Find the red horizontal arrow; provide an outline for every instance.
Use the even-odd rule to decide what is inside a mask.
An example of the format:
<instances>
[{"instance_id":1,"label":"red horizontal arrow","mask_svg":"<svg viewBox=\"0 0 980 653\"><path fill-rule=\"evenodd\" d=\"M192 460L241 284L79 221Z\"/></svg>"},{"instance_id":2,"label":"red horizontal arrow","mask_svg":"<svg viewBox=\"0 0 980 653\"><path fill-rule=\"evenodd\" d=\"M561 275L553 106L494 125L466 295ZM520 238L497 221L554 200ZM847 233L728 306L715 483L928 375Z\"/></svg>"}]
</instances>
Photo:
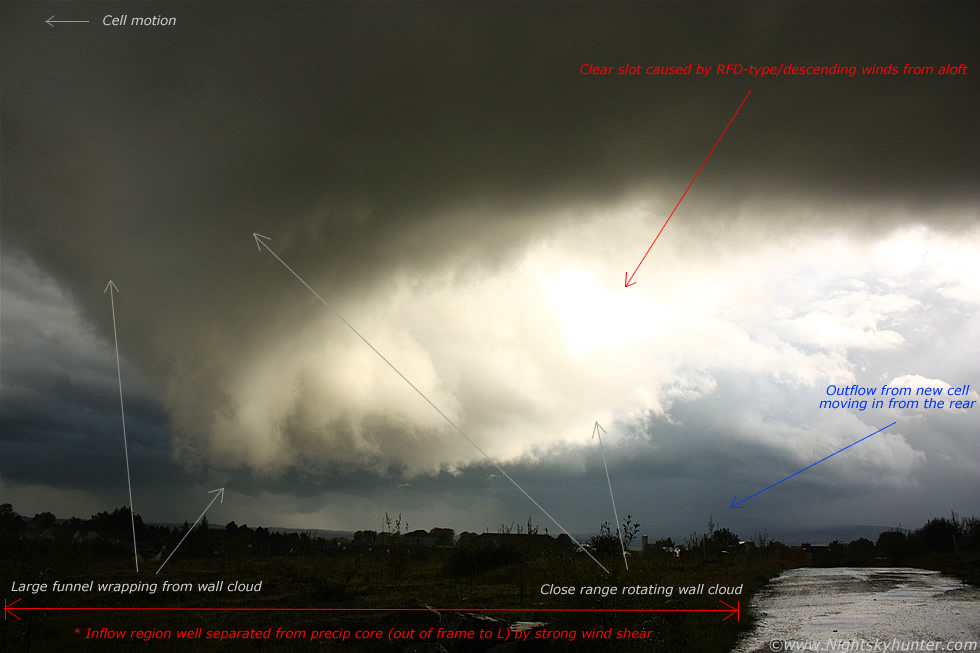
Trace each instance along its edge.
<instances>
[{"instance_id":1,"label":"red horizontal arrow","mask_svg":"<svg viewBox=\"0 0 980 653\"><path fill-rule=\"evenodd\" d=\"M728 123L697 172L694 176L660 230L634 271L633 274L625 278L625 287L629 287L636 284L632 280L639 268L642 264L666 226L698 176L734 119L751 92L750 89Z\"/></svg>"},{"instance_id":2,"label":"red horizontal arrow","mask_svg":"<svg viewBox=\"0 0 980 653\"><path fill-rule=\"evenodd\" d=\"M21 607L16 610L51 611L255 611L259 612L268 611L298 612L313 611L334 612L357 611L398 612L526 612L527 608L490 608L484 609L468 607L464 608L220 608L176 608L160 607L156 608L116 607L91 608L75 607ZM722 621L734 616L740 621L740 602L734 607L723 601L719 600L727 608L717 609L608 609L598 608L594 609L580 608L535 608L533 612L639 612L646 613L697 612L728 613ZM4 618L6 621L8 613L19 620L21 619L11 608L22 599L18 599L8 604L4 598Z\"/></svg>"}]
</instances>

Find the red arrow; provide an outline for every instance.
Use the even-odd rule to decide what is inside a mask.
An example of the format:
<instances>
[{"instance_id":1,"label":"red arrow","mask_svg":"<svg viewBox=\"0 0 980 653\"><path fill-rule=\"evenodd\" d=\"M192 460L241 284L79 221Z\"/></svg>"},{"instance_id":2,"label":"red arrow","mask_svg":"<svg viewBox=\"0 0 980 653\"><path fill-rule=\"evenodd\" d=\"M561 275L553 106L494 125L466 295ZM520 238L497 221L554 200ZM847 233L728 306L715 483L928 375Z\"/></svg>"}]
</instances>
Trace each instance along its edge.
<instances>
[{"instance_id":1,"label":"red arrow","mask_svg":"<svg viewBox=\"0 0 980 653\"><path fill-rule=\"evenodd\" d=\"M23 599L19 598L9 604L8 604L6 599L4 599L4 620L6 620L8 613L19 620L21 619L9 608L21 600Z\"/></svg>"},{"instance_id":2,"label":"red arrow","mask_svg":"<svg viewBox=\"0 0 980 653\"><path fill-rule=\"evenodd\" d=\"M698 176L734 119L751 92L750 89L728 123L697 172L694 176L660 230L634 271L633 274L625 278L625 287L629 287L636 284L632 280L639 268L642 264L668 223Z\"/></svg>"},{"instance_id":3,"label":"red arrow","mask_svg":"<svg viewBox=\"0 0 980 653\"><path fill-rule=\"evenodd\" d=\"M502 608L475 609L470 607L464 608L267 608L170 608L164 607L154 608L114 607L91 608L54 607L22 607L17 610L54 611L260 611L287 611L292 612L311 611L334 612L357 611L392 612L504 612L527 612L525 608L508 609ZM733 616L740 621L740 600L734 608L722 600L718 601L727 607L720 609L595 609L534 608L534 612L640 612L645 613L698 612L727 613L723 621ZM11 607L22 599L19 599L8 604L4 598L4 618L6 621L7 613L20 620Z\"/></svg>"}]
</instances>

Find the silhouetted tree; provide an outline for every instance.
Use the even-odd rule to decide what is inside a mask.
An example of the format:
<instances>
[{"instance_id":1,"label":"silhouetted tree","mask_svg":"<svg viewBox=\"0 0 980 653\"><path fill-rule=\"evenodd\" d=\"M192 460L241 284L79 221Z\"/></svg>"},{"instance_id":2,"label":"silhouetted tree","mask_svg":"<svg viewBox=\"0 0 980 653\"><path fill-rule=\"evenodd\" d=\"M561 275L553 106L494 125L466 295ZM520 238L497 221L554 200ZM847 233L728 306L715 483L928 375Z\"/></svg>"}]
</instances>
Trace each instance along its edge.
<instances>
[{"instance_id":1,"label":"silhouetted tree","mask_svg":"<svg viewBox=\"0 0 980 653\"><path fill-rule=\"evenodd\" d=\"M907 554L908 548L908 539L904 532L898 531L887 531L880 534L876 543L876 549L879 554L887 557L892 564L897 564L901 562Z\"/></svg>"},{"instance_id":2,"label":"silhouetted tree","mask_svg":"<svg viewBox=\"0 0 980 653\"><path fill-rule=\"evenodd\" d=\"M716 551L730 551L738 547L740 541L738 535L734 533L727 528L720 528L715 530L709 539L709 546Z\"/></svg>"},{"instance_id":3,"label":"silhouetted tree","mask_svg":"<svg viewBox=\"0 0 980 653\"><path fill-rule=\"evenodd\" d=\"M870 564L873 560L875 556L875 544L866 538L860 538L850 542L847 546L847 559L850 564Z\"/></svg>"},{"instance_id":4,"label":"silhouetted tree","mask_svg":"<svg viewBox=\"0 0 980 653\"><path fill-rule=\"evenodd\" d=\"M939 518L931 520L913 534L916 546L922 553L928 553L955 550L958 545L956 540L959 533L958 523L954 520L943 518Z\"/></svg>"}]
</instances>

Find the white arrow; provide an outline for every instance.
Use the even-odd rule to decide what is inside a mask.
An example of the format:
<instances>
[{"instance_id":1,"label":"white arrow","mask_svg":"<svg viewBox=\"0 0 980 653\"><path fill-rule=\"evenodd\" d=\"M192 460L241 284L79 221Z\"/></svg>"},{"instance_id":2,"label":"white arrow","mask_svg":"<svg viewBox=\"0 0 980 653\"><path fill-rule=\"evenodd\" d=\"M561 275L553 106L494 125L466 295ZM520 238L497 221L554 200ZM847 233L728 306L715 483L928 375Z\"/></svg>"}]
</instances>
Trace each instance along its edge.
<instances>
[{"instance_id":1,"label":"white arrow","mask_svg":"<svg viewBox=\"0 0 980 653\"><path fill-rule=\"evenodd\" d=\"M50 18L45 21L49 26L54 27L54 23L87 23L91 21L86 20L54 20L53 14Z\"/></svg>"},{"instance_id":2,"label":"white arrow","mask_svg":"<svg viewBox=\"0 0 980 653\"><path fill-rule=\"evenodd\" d=\"M112 310L115 348L117 363L117 371L124 442L124 448L126 463L127 481L129 493L134 550L134 556L137 572L139 571L137 550L136 546L135 523L135 513L133 505L130 474L128 455L128 448L122 388L120 363L118 347L118 341L114 311L114 293L119 291L111 279L105 288L104 293L109 291Z\"/></svg>"},{"instance_id":3,"label":"white arrow","mask_svg":"<svg viewBox=\"0 0 980 653\"><path fill-rule=\"evenodd\" d=\"M607 465L602 444L601 435L600 431L605 434L605 430L596 421L594 426L593 439L598 435L601 455L603 460L608 485L616 522L617 534L619 538L623 557L626 568L628 571L628 565L622 533L622 525L620 524L617 512Z\"/></svg>"},{"instance_id":4,"label":"white arrow","mask_svg":"<svg viewBox=\"0 0 980 653\"><path fill-rule=\"evenodd\" d=\"M260 252L263 247L267 250L321 302L343 322L373 351L441 416L452 427L478 451L507 479L522 493L563 532L569 535L570 539L608 574L608 570L539 504L515 481L481 448L472 440L425 395L410 381L369 342L337 311L328 303L273 251L266 242L271 238L259 234L252 233Z\"/></svg>"},{"instance_id":5,"label":"white arrow","mask_svg":"<svg viewBox=\"0 0 980 653\"><path fill-rule=\"evenodd\" d=\"M218 493L212 500L181 540L164 562L158 569L156 573L158 574L181 545L187 537L202 519L215 500L221 499L220 503L223 503L224 488L219 489L208 492L211 493Z\"/></svg>"}]
</instances>

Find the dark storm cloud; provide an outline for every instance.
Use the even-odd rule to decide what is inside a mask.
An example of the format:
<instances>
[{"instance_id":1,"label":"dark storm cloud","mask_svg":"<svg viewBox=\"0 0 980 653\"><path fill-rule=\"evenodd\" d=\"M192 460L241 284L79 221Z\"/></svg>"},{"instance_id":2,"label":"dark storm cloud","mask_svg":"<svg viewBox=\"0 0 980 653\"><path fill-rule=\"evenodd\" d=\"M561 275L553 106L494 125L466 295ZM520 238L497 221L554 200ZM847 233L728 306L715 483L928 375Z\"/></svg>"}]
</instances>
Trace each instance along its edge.
<instances>
[{"instance_id":1,"label":"dark storm cloud","mask_svg":"<svg viewBox=\"0 0 980 653\"><path fill-rule=\"evenodd\" d=\"M164 306L229 312L229 317L245 319L247 294L272 313L283 306L248 246L252 230L273 235L294 261L348 294L397 270L458 258L495 264L509 249L555 228L543 207L580 207L608 200L640 185L676 198L750 86L755 91L704 175L713 195L726 188L726 205L752 197L805 195L950 201L973 195L976 86L963 78L650 79L596 78L579 75L582 63L813 63L958 62L973 54L966 22L932 5L700 4L695 16L684 5L488 4L433 3L288 5L277 4L173 5L179 27L169 31L128 31L97 27L52 31L31 4L6 9L4 49L9 66L4 75L4 235L58 275L91 311L95 289L115 275ZM698 221L710 202L695 195L686 222ZM95 20L114 6L73 6Z\"/></svg>"},{"instance_id":2,"label":"dark storm cloud","mask_svg":"<svg viewBox=\"0 0 980 653\"><path fill-rule=\"evenodd\" d=\"M849 198L943 202L974 198L976 85L963 78L628 79L579 75L581 64L747 63L951 63L971 60L973 36L954 5L800 4L678 4L376 3L240 3L232 5L171 5L179 26L173 30L133 31L96 26L51 30L36 5L7 5L3 30L5 62L3 127L4 233L8 245L23 247L72 291L90 317L102 313L97 294L107 279L181 315L222 313L230 323L254 322L253 331L234 334L236 344L264 338L261 313L276 314L293 301L248 247L253 230L272 235L294 263L330 285L332 294L354 294L398 271L465 259L469 266L500 265L511 249L552 232L556 215L566 219L638 187L675 199L750 86L755 91L707 169L684 217L691 229L720 207L727 211L750 198L811 196L829 203ZM155 310L128 316L136 331L153 333L133 358L161 375L163 353L190 347L189 356L203 356L198 327L174 321L155 331ZM95 21L118 6L74 4L73 9ZM230 335L213 325L211 350L222 350ZM825 228L833 212L812 226Z\"/></svg>"},{"instance_id":3,"label":"dark storm cloud","mask_svg":"<svg viewBox=\"0 0 980 653\"><path fill-rule=\"evenodd\" d=\"M774 194L948 201L974 197L976 86L963 77L658 79L581 76L581 64L770 63L849 65L972 62L972 33L956 12L934 4L699 4L696 12L675 4L409 3L291 4L173 5L179 27L169 31L127 31L96 27L52 32L29 4L7 10L5 50L18 64L5 74L5 232L80 285L152 265L157 278L219 259L231 279L247 265L233 262L252 231L265 229L285 243L314 240L319 264L336 281L363 283L393 268L476 253L489 260L529 235L546 234L554 225L524 218L540 207L606 201L639 184L677 197L750 86L754 92L705 174L715 194L726 188L727 202ZM84 9L94 19L111 4Z\"/></svg>"}]
</instances>

